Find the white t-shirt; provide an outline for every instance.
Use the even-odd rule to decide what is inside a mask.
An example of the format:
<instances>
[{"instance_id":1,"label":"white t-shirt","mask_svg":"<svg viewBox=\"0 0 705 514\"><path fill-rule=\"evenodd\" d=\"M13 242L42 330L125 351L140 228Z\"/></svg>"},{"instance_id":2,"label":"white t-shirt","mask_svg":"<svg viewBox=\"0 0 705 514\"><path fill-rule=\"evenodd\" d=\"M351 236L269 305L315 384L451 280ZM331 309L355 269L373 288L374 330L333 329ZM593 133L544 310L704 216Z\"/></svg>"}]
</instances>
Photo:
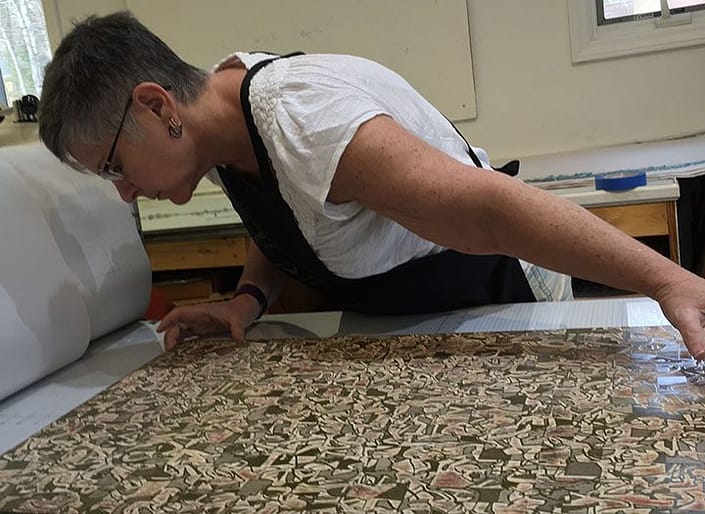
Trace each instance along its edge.
<instances>
[{"instance_id":1,"label":"white t-shirt","mask_svg":"<svg viewBox=\"0 0 705 514\"><path fill-rule=\"evenodd\" d=\"M254 76L250 84L249 97L255 123L270 157L282 196L291 209L304 236L322 262L336 275L346 278L360 278L384 272L415 258L442 251L443 247L419 237L394 221L356 203L333 204L326 200L340 158L360 126L375 116L387 115L408 131L461 162L474 166L465 142L448 120L404 79L384 66L363 58L344 55L311 54L277 60L267 65ZM236 57L249 69L262 60L272 58L268 53L238 53L224 59L221 63ZM489 159L484 149L472 148L485 168L490 169ZM537 289L532 285L534 292L547 289L545 284ZM543 292L537 298L546 299ZM528 264L522 263L526 273Z\"/></svg>"}]
</instances>

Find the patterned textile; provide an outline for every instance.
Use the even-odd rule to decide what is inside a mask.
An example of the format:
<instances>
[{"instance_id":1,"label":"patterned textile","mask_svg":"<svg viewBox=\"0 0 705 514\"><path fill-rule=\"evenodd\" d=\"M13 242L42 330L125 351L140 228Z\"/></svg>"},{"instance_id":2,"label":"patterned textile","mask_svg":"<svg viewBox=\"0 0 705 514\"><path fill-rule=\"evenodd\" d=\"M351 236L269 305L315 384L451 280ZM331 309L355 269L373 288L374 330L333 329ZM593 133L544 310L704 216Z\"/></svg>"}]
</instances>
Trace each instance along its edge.
<instances>
[{"instance_id":1,"label":"patterned textile","mask_svg":"<svg viewBox=\"0 0 705 514\"><path fill-rule=\"evenodd\" d=\"M327 512L642 512L705 512L705 372L690 359L673 329L655 327L541 332L315 339L241 343L206 341L187 345L157 358L0 458L0 512L264 512L295 510Z\"/></svg>"}]
</instances>

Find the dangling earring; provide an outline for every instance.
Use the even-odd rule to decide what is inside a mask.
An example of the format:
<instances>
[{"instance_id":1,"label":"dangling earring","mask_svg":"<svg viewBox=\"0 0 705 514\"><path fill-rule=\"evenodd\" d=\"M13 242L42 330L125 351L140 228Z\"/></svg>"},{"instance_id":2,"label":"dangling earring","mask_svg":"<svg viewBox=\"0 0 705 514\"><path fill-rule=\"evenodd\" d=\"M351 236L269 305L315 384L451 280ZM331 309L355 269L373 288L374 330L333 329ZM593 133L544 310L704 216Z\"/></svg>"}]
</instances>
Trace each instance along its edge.
<instances>
[{"instance_id":1,"label":"dangling earring","mask_svg":"<svg viewBox=\"0 0 705 514\"><path fill-rule=\"evenodd\" d=\"M168 123L168 127L169 135L173 138L181 138L183 130L182 129L182 122L176 120L172 117L169 117Z\"/></svg>"}]
</instances>

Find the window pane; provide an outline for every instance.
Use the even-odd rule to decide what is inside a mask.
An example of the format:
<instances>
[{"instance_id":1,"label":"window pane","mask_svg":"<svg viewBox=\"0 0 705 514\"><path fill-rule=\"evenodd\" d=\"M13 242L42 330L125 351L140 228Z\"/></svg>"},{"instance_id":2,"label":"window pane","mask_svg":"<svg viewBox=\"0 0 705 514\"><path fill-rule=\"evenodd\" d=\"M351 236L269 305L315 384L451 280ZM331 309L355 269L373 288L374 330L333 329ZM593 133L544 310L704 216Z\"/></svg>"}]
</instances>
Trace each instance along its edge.
<instances>
[{"instance_id":1,"label":"window pane","mask_svg":"<svg viewBox=\"0 0 705 514\"><path fill-rule=\"evenodd\" d=\"M668 0L668 5L671 10L689 7L700 6L705 6L705 0Z\"/></svg>"},{"instance_id":2,"label":"window pane","mask_svg":"<svg viewBox=\"0 0 705 514\"><path fill-rule=\"evenodd\" d=\"M660 0L597 0L598 14L598 24L602 24L626 21L630 21L653 17L660 15L661 5ZM705 0L668 0L669 10L675 13L705 9Z\"/></svg>"},{"instance_id":3,"label":"window pane","mask_svg":"<svg viewBox=\"0 0 705 514\"><path fill-rule=\"evenodd\" d=\"M618 18L640 16L660 12L660 0L602 0L604 9L604 19L609 20Z\"/></svg>"},{"instance_id":4,"label":"window pane","mask_svg":"<svg viewBox=\"0 0 705 514\"><path fill-rule=\"evenodd\" d=\"M2 79L2 71L0 68L0 109L9 105L9 103L6 98L5 93L4 83Z\"/></svg>"},{"instance_id":5,"label":"window pane","mask_svg":"<svg viewBox=\"0 0 705 514\"><path fill-rule=\"evenodd\" d=\"M44 66L50 61L51 56L44 16L40 0L15 0L11 2L0 2L0 67L8 104L26 94L33 94L40 97Z\"/></svg>"}]
</instances>

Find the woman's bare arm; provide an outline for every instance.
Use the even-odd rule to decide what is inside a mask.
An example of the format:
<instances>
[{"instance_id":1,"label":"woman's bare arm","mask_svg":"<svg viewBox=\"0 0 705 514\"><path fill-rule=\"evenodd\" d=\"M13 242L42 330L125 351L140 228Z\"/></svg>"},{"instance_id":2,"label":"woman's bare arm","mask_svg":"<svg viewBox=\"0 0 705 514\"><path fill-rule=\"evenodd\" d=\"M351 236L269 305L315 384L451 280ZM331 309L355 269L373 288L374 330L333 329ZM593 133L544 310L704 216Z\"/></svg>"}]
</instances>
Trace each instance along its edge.
<instances>
[{"instance_id":1,"label":"woman's bare arm","mask_svg":"<svg viewBox=\"0 0 705 514\"><path fill-rule=\"evenodd\" d=\"M560 272L647 295L659 301L667 317L681 332L692 355L705 354L705 281L682 268L573 203L504 175L468 166L446 155L409 133L387 116L379 116L362 125L341 158L328 199L336 203L355 201L396 221L424 238L466 253L511 255Z\"/></svg>"}]
</instances>

